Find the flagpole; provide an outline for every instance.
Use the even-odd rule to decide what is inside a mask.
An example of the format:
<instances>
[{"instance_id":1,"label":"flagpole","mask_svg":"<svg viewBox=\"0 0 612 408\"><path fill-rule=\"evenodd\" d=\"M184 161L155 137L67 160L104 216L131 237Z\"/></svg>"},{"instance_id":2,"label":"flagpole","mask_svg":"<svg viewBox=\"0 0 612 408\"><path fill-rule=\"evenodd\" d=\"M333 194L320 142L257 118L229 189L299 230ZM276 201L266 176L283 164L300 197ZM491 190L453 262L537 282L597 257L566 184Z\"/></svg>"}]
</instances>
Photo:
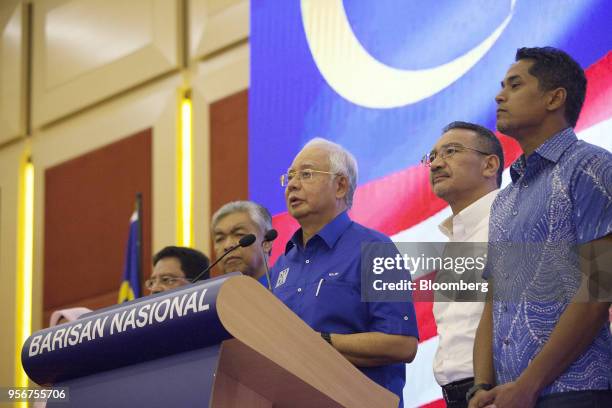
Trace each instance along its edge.
<instances>
[{"instance_id":1,"label":"flagpole","mask_svg":"<svg viewBox=\"0 0 612 408\"><path fill-rule=\"evenodd\" d=\"M142 226L143 222L142 213L142 193L138 192L136 195L136 208L138 220L137 237L137 251L138 257L137 261L138 265L138 273L139 287L142 288L143 276L143 262L142 239ZM138 296L142 296L141 292Z\"/></svg>"}]
</instances>

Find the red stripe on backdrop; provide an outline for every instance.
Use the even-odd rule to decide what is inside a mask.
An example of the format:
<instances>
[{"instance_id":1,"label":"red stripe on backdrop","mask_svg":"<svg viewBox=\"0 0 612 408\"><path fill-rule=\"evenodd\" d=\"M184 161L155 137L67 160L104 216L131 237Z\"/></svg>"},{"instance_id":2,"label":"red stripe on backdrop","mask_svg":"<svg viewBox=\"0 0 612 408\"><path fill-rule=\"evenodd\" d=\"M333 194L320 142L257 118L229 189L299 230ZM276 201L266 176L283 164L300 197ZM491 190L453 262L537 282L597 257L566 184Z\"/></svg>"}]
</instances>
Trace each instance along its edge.
<instances>
[{"instance_id":1,"label":"red stripe on backdrop","mask_svg":"<svg viewBox=\"0 0 612 408\"><path fill-rule=\"evenodd\" d=\"M431 338L437 336L437 328L433 314L433 302L414 302L415 311L416 317L418 323L419 337L419 342L422 342Z\"/></svg>"},{"instance_id":2,"label":"red stripe on backdrop","mask_svg":"<svg viewBox=\"0 0 612 408\"><path fill-rule=\"evenodd\" d=\"M356 190L351 217L356 221L388 235L392 235L407 229L428 218L446 207L447 203L435 196L429 185L429 172L427 167L417 165L381 178L363 185Z\"/></svg>"},{"instance_id":3,"label":"red stripe on backdrop","mask_svg":"<svg viewBox=\"0 0 612 408\"><path fill-rule=\"evenodd\" d=\"M417 291L414 303L416 318L418 323L419 337L419 342L422 342L436 336L437 334L437 328L433 314L433 301L423 301L418 299L426 300L433 299L433 295L431 291L428 292L424 291ZM418 282L422 279L434 280L435 272L431 272L426 275L414 280L417 286L420 287Z\"/></svg>"},{"instance_id":4,"label":"red stripe on backdrop","mask_svg":"<svg viewBox=\"0 0 612 408\"><path fill-rule=\"evenodd\" d=\"M442 399L435 401L425 405L421 405L420 408L446 408L447 406L444 400Z\"/></svg>"},{"instance_id":5,"label":"red stripe on backdrop","mask_svg":"<svg viewBox=\"0 0 612 408\"><path fill-rule=\"evenodd\" d=\"M589 127L612 117L612 86L612 51L598 61L589 67L585 72L588 83L584 106L575 129L578 132Z\"/></svg>"}]
</instances>

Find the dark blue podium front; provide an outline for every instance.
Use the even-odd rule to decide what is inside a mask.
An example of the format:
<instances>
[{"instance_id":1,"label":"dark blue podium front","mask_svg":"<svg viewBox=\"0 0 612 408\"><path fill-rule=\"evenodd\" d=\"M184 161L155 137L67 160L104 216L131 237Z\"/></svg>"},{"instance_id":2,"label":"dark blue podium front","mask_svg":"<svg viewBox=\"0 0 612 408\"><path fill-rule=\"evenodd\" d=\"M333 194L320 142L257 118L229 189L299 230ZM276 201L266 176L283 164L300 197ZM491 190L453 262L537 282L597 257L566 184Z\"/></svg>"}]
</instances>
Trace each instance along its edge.
<instances>
[{"instance_id":1,"label":"dark blue podium front","mask_svg":"<svg viewBox=\"0 0 612 408\"><path fill-rule=\"evenodd\" d=\"M69 387L70 403L48 403L47 407L134 407L138 406L181 407L208 407L219 359L220 341L231 338L219 320L216 308L216 299L222 284L237 274L233 274L114 306L91 313L78 320L34 333L25 343L22 352L22 361L27 374L38 384Z\"/></svg>"},{"instance_id":2,"label":"dark blue podium front","mask_svg":"<svg viewBox=\"0 0 612 408\"><path fill-rule=\"evenodd\" d=\"M170 356L139 364L54 384L56 386L69 387L70 403L49 402L46 407L89 407L93 408L124 407L209 407L215 374L219 358L219 344L207 348Z\"/></svg>"}]
</instances>

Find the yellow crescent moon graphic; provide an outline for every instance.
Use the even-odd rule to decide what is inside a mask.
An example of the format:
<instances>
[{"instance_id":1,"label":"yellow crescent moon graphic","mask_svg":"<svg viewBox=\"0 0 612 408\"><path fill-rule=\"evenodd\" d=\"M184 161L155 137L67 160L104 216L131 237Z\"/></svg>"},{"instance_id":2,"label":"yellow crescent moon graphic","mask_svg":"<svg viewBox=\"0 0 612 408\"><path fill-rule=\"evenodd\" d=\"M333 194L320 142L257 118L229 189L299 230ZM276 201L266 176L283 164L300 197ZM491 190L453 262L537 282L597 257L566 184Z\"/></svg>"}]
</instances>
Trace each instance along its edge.
<instances>
[{"instance_id":1,"label":"yellow crescent moon graphic","mask_svg":"<svg viewBox=\"0 0 612 408\"><path fill-rule=\"evenodd\" d=\"M316 65L329 86L345 99L357 105L370 108L393 108L412 104L434 95L450 85L463 75L477 63L495 43L509 23L513 16L516 0L512 0L509 13L502 23L485 39L479 44L461 56L447 63L429 69L411 70L393 68L380 62L369 54L356 38L350 26L342 0L301 0L302 19L308 44Z\"/></svg>"}]
</instances>

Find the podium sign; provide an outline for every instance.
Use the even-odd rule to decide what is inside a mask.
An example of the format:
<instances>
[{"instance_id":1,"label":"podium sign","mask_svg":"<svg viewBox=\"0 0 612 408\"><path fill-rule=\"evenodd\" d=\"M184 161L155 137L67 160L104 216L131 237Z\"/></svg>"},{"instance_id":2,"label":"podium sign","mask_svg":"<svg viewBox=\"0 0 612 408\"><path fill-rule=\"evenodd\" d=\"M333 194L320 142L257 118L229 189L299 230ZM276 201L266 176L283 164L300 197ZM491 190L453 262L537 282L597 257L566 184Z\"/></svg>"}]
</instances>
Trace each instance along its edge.
<instances>
[{"instance_id":1,"label":"podium sign","mask_svg":"<svg viewBox=\"0 0 612 408\"><path fill-rule=\"evenodd\" d=\"M70 387L70 403L62 403L61 407L133 407L138 406L181 407L397 407L398 397L371 381L254 279L235 273L143 298L94 312L76 321L36 332L25 343L22 350L22 362L27 374L38 384Z\"/></svg>"}]
</instances>

